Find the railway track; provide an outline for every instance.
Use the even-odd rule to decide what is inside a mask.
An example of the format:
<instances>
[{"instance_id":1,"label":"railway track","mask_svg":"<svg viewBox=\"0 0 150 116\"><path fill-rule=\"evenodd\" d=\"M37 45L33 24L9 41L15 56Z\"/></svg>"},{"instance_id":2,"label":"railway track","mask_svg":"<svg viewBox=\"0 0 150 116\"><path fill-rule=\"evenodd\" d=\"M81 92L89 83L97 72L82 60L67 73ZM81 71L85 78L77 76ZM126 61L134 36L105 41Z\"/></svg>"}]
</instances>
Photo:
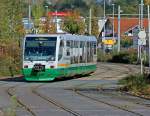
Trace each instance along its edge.
<instances>
[{"instance_id":1,"label":"railway track","mask_svg":"<svg viewBox=\"0 0 150 116\"><path fill-rule=\"evenodd\" d=\"M118 69L116 74L111 73L113 74L109 76L106 76L99 78L101 79L107 79L116 78L116 77L119 79L128 75L135 73L137 73L137 71L136 71L132 68L129 66L127 65L129 64L116 64L118 65L117 69ZM105 71L98 71L100 72L97 71L90 75L90 77L94 78L100 76L100 75L104 75L107 74L106 70L108 70L108 72L112 71L112 72L117 70L115 69L114 71L113 66L114 65L117 63L111 63L112 67L111 67L108 65L102 65L106 63L101 63L103 64L99 63L96 65L98 65L97 68L97 70L101 69L105 69ZM120 67L123 67L127 70L120 70ZM124 74L123 76L121 75ZM120 78L118 78L119 76Z\"/></svg>"},{"instance_id":2,"label":"railway track","mask_svg":"<svg viewBox=\"0 0 150 116\"><path fill-rule=\"evenodd\" d=\"M143 100L141 101L146 100L150 100L150 99L139 96L134 95L126 92L122 92L123 91L116 90L116 92L120 92L120 94L123 94L121 96L125 95L126 96L130 96L139 98L139 101L135 101L137 102L133 101L126 99L126 100L135 104L144 106L145 107L150 108L150 102L149 104L147 103L148 104L143 103L142 104L140 100ZM109 96L116 96L116 94L114 93L109 93L111 92L107 93L102 92L104 91L107 91L108 89L105 90L104 88L103 91L100 92L103 94ZM119 99L121 99L120 97ZM122 99L123 99L123 98L122 97Z\"/></svg>"},{"instance_id":3,"label":"railway track","mask_svg":"<svg viewBox=\"0 0 150 116\"><path fill-rule=\"evenodd\" d=\"M40 97L49 103L54 105L63 110L75 116L82 116L82 115L75 111L65 106L59 102L51 98L45 96L38 92L37 92L36 88L37 89L43 85L40 85L35 88L32 88L32 93L33 93L38 96Z\"/></svg>"},{"instance_id":4,"label":"railway track","mask_svg":"<svg viewBox=\"0 0 150 116\"><path fill-rule=\"evenodd\" d=\"M81 96L89 99L93 101L96 101L98 103L102 103L107 105L121 110L126 111L135 115L140 116L144 116L142 114L129 110L125 108L121 107L117 105L112 104L105 101L103 101L99 99L93 97L87 96L89 95L84 94L76 89L77 90L74 90L75 93Z\"/></svg>"},{"instance_id":5,"label":"railway track","mask_svg":"<svg viewBox=\"0 0 150 116\"><path fill-rule=\"evenodd\" d=\"M48 103L57 107L75 116L81 116L81 114L68 107L56 100L52 98L46 96L37 91L38 87L39 88L46 84L44 83L42 84L38 84L38 85L31 88L31 93L32 93L37 96L39 97ZM89 99L93 101L95 101L99 103L102 103L121 110L126 111L139 116L144 116L139 113L132 111L129 110L113 104L107 103L109 102L102 101L99 99L94 98L87 95L81 92L78 88L79 87L80 87L89 83L90 82L83 82L83 83L79 85L75 85L78 87L75 87L71 88L76 94ZM35 111L31 110L33 109L31 108L26 104L18 98L17 97L17 102L19 103L22 108L23 108L33 116L37 116L36 115ZM7 92L10 97L11 97L15 95L13 91L15 91L15 90L19 85L20 84L13 86L12 86L7 89ZM107 73L105 72L97 72L97 73L92 75L92 77L97 77L97 76L102 74L103 73ZM104 67L97 67L100 68L104 68L109 70L113 70L113 69L106 66ZM128 69L129 70L125 73L128 73L133 69L127 66L124 67ZM117 74L118 76L121 75L122 71L121 70L119 74ZM96 88L99 90L99 87Z\"/></svg>"},{"instance_id":6,"label":"railway track","mask_svg":"<svg viewBox=\"0 0 150 116\"><path fill-rule=\"evenodd\" d=\"M37 96L44 100L48 103L57 107L69 113L70 114L72 114L74 116L83 116L78 113L79 112L74 111L71 109L67 107L55 100L47 97L43 95L38 92L37 91L38 88L46 84L44 83L42 84L41 84L31 88L31 92ZM33 108L31 108L23 102L23 101L16 97L16 100L21 107L23 108L33 116L36 116L36 112L31 109ZM16 86L9 87L6 92L7 92L10 97L14 96L16 94L13 94L13 92L18 85L14 85Z\"/></svg>"},{"instance_id":7,"label":"railway track","mask_svg":"<svg viewBox=\"0 0 150 116\"><path fill-rule=\"evenodd\" d=\"M109 102L98 99L94 97L92 97L88 95L87 95L81 91L82 85L80 85L82 84L78 85L73 88L69 88L69 90L71 90L75 92L76 94L88 99L93 100L91 101L96 101L98 103L102 103L112 107L114 107L121 110L131 113L138 116L143 116L143 115L139 113L128 109L124 107L122 107L118 105L109 103ZM120 63L120 66L127 68L127 71L123 73L129 74L135 71L130 67L127 65L121 65ZM132 103L140 105L143 105L145 107L149 107L149 105L147 105L135 102L132 102ZM104 89L98 86L94 89L97 91L101 91L99 90ZM102 73L98 73L96 74L95 74L91 77L95 77L99 75L100 74ZM108 66L104 66L105 70L107 68L107 69L109 68L110 70L109 66L108 68L106 67ZM117 74L116 77L121 75L122 74ZM108 96L110 96L110 94L105 94ZM121 70L120 72L122 72ZM106 76L105 78L107 78ZM123 91L122 93L124 93Z\"/></svg>"},{"instance_id":8,"label":"railway track","mask_svg":"<svg viewBox=\"0 0 150 116\"><path fill-rule=\"evenodd\" d=\"M123 67L127 69L127 71L120 71L120 69L117 70L117 73L119 73L119 74L115 75L113 77L110 77L110 78L117 77L121 75L124 73L124 74L131 74L132 71L134 70L130 67L128 65L122 65L122 64L119 64L119 66ZM99 67L97 67L98 70L99 68L104 69L109 71L113 71L113 68L111 68L109 66L106 65L101 65L101 67L100 66ZM103 71L103 72L96 72L92 75L92 77L96 77L100 75L107 73L106 71ZM104 78L106 78L105 76ZM113 65L113 63L112 64ZM109 78L109 77L108 77ZM102 79L103 79L103 78Z\"/></svg>"},{"instance_id":9,"label":"railway track","mask_svg":"<svg viewBox=\"0 0 150 116\"><path fill-rule=\"evenodd\" d=\"M37 96L44 100L48 103L57 107L65 111L65 112L69 112L68 113L73 115L74 116L82 116L82 115L75 111L67 107L55 100L51 98L47 97L43 95L38 92L37 91L38 88L46 84L44 83L42 84L40 84L36 86L31 88L31 92ZM36 115L35 111L31 110L33 109L31 108L23 102L23 101L16 97L16 100L18 104L33 116L37 116ZM13 95L13 91L14 91L17 86L18 88L18 85L14 85L16 86L12 86L8 88L6 92L7 92L7 94L11 97L15 95L14 93Z\"/></svg>"},{"instance_id":10,"label":"railway track","mask_svg":"<svg viewBox=\"0 0 150 116\"><path fill-rule=\"evenodd\" d=\"M33 116L35 116L37 115L33 112L35 111L30 110L32 109L24 103L19 99L16 97L16 100L18 104L28 112ZM16 94L13 94L14 89L19 85L15 85L15 86L10 87L6 90L7 94L11 97L15 95Z\"/></svg>"}]
</instances>

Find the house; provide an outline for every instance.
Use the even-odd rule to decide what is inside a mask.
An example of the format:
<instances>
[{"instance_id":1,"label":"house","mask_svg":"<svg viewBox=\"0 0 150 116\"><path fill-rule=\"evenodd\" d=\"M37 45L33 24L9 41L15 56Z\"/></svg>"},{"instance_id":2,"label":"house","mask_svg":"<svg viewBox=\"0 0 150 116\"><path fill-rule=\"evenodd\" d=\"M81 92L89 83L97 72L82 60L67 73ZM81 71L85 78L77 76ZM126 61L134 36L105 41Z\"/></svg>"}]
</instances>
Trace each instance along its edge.
<instances>
[{"instance_id":1,"label":"house","mask_svg":"<svg viewBox=\"0 0 150 116\"><path fill-rule=\"evenodd\" d=\"M112 47L115 43L116 41L117 43L118 35L118 18L116 17L115 16L114 21L112 17L108 17L104 22L104 19L100 20L99 19L98 25L99 23L99 30L100 34L99 35L99 39L100 43L106 47L112 48ZM133 44L133 46L131 47L137 48L138 42L138 34L140 30L140 22L139 18L130 18L124 17L120 19L120 31L121 39L126 38L127 40L127 38L131 40L132 40ZM149 19L145 18L143 20L143 27L146 31L147 33L148 27L148 20ZM113 36L113 22L114 24L114 39ZM104 34L104 30L105 28L105 32Z\"/></svg>"},{"instance_id":2,"label":"house","mask_svg":"<svg viewBox=\"0 0 150 116\"><path fill-rule=\"evenodd\" d=\"M121 18L120 21L120 32L121 36L129 36L134 37L132 36L137 36L140 28L139 29L140 22L138 18ZM113 33L113 19L112 17L108 17L105 21L103 20L99 20L99 25L102 25L100 26L99 27L100 35L99 35L101 39L103 36L104 28L104 24L102 24L102 22L105 23L105 37L112 37ZM114 19L114 34L116 38L118 35L118 19L116 16ZM143 21L143 26L146 31L148 28L148 19L144 18Z\"/></svg>"}]
</instances>

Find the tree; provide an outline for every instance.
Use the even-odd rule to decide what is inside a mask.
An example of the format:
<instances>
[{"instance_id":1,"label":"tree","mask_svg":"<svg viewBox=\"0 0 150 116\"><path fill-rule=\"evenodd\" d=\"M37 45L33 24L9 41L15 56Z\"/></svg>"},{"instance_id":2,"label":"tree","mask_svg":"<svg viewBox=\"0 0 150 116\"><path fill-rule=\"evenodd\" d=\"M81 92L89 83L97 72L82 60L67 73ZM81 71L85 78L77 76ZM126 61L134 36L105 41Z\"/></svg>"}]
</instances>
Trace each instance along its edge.
<instances>
[{"instance_id":1,"label":"tree","mask_svg":"<svg viewBox=\"0 0 150 116\"><path fill-rule=\"evenodd\" d=\"M92 24L91 22L92 25L91 34L97 37L99 36L99 32L98 19L99 21L98 16L98 11L99 13L98 7L92 6Z\"/></svg>"},{"instance_id":2,"label":"tree","mask_svg":"<svg viewBox=\"0 0 150 116\"><path fill-rule=\"evenodd\" d=\"M36 29L38 29L40 24L40 19L43 15L44 11L43 6L36 4L34 6L33 4L32 10L32 14L34 18L34 24Z\"/></svg>"},{"instance_id":3,"label":"tree","mask_svg":"<svg viewBox=\"0 0 150 116\"><path fill-rule=\"evenodd\" d=\"M65 31L72 34L84 34L85 32L85 23L84 19L80 17L80 15L78 11L73 11L70 16L66 17L64 20L64 22L62 26L64 31Z\"/></svg>"},{"instance_id":4,"label":"tree","mask_svg":"<svg viewBox=\"0 0 150 116\"><path fill-rule=\"evenodd\" d=\"M123 10L123 13L135 14L138 13L139 0L115 0L115 4L120 5L122 10ZM117 9L116 8L116 10L117 10Z\"/></svg>"},{"instance_id":5,"label":"tree","mask_svg":"<svg viewBox=\"0 0 150 116\"><path fill-rule=\"evenodd\" d=\"M47 14L46 19L45 21L42 29L44 33L53 34L51 33L56 33L56 23L54 22L54 18L52 16L48 15Z\"/></svg>"},{"instance_id":6,"label":"tree","mask_svg":"<svg viewBox=\"0 0 150 116\"><path fill-rule=\"evenodd\" d=\"M20 0L1 0L0 3L0 15L1 13L0 22L1 27L0 30L0 38L16 38L21 36L22 34L23 36L24 30L23 32L22 16L22 1Z\"/></svg>"},{"instance_id":7,"label":"tree","mask_svg":"<svg viewBox=\"0 0 150 116\"><path fill-rule=\"evenodd\" d=\"M21 51L19 46L19 42L24 34L24 30L22 20L23 16L22 13L22 0L0 0L0 15L1 13L0 20L0 49L1 47L0 52L0 69L4 69L5 70L0 70L0 74L4 74L3 73L8 75L9 74L9 70L10 68L12 73L12 70L18 71L18 70L20 66L20 51Z\"/></svg>"},{"instance_id":8,"label":"tree","mask_svg":"<svg viewBox=\"0 0 150 116\"><path fill-rule=\"evenodd\" d=\"M150 5L150 0L144 0L144 2L146 5Z\"/></svg>"}]
</instances>

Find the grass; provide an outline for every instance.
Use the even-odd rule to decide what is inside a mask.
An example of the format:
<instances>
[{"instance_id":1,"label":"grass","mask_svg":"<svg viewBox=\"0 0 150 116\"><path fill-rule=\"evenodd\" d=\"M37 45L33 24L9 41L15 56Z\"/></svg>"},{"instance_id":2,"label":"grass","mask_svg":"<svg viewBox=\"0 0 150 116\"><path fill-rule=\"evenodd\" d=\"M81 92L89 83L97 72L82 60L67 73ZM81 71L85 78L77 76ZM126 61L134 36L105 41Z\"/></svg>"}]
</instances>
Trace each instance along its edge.
<instances>
[{"instance_id":1,"label":"grass","mask_svg":"<svg viewBox=\"0 0 150 116\"><path fill-rule=\"evenodd\" d=\"M150 76L146 75L143 75L137 74L135 75L131 75L119 81L119 85L120 84L124 86L120 88L122 89L120 90L127 91L136 95L143 95L149 97L150 97Z\"/></svg>"},{"instance_id":2,"label":"grass","mask_svg":"<svg viewBox=\"0 0 150 116\"><path fill-rule=\"evenodd\" d=\"M18 104L16 96L15 95L11 97L11 106L5 109L4 109L3 113L4 111L4 116L16 116L16 110L18 106L19 108L19 104Z\"/></svg>"}]
</instances>

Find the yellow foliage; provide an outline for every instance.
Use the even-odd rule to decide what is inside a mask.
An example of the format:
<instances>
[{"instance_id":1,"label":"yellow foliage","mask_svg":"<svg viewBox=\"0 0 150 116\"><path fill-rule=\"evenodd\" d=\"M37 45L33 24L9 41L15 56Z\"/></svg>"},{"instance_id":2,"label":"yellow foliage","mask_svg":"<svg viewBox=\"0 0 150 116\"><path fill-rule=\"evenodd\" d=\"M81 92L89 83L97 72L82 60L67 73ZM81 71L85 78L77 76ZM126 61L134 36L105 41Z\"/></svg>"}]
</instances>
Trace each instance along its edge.
<instances>
[{"instance_id":1,"label":"yellow foliage","mask_svg":"<svg viewBox=\"0 0 150 116\"><path fill-rule=\"evenodd\" d=\"M146 5L150 5L150 0L144 0L144 2Z\"/></svg>"},{"instance_id":2,"label":"yellow foliage","mask_svg":"<svg viewBox=\"0 0 150 116\"><path fill-rule=\"evenodd\" d=\"M46 33L50 34L55 33L56 33L56 25L54 21L53 23L53 17L49 16L46 18L46 20L43 25L42 28L43 32Z\"/></svg>"},{"instance_id":3,"label":"yellow foliage","mask_svg":"<svg viewBox=\"0 0 150 116\"><path fill-rule=\"evenodd\" d=\"M85 34L85 23L84 19L80 16L80 12L77 10L75 10L71 12L70 15L70 16L65 17L62 25L61 25L64 31L74 34Z\"/></svg>"}]
</instances>

